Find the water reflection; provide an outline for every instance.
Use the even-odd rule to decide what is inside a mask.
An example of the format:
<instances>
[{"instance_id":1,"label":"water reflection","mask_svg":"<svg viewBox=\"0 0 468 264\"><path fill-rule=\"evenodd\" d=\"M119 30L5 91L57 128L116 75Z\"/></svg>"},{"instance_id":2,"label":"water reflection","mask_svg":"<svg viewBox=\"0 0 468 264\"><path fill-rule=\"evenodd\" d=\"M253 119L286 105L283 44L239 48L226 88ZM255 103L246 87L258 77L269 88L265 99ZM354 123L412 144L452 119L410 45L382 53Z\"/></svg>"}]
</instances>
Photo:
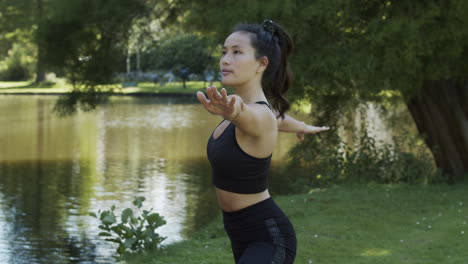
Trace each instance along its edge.
<instances>
[{"instance_id":1,"label":"water reflection","mask_svg":"<svg viewBox=\"0 0 468 264\"><path fill-rule=\"evenodd\" d=\"M111 103L91 113L79 113L73 117L59 118L51 112L57 96L0 96L0 227L0 263L112 263L113 245L98 238L98 221L88 216L88 211L107 210L113 204L119 209L130 207L134 197L141 195L147 197L143 208L152 208L164 216L168 223L158 231L167 238L166 243L181 240L219 213L209 176L210 169L206 157L206 141L212 130L220 121L205 112L202 107L191 100L179 100L172 98L111 98ZM274 163L280 163L285 153L295 141L294 135L282 135L274 156Z\"/></svg>"},{"instance_id":2,"label":"water reflection","mask_svg":"<svg viewBox=\"0 0 468 264\"><path fill-rule=\"evenodd\" d=\"M68 263L68 260L75 259L96 261L95 245L87 239L85 233L73 232L79 221L71 223L67 220L82 215L78 208L82 208L80 196L79 184L70 184L66 176L71 164L46 162L17 162L1 165L2 170L0 185L0 191L3 195L1 202L3 215L0 216L0 223L4 232L0 238L0 255L1 263Z\"/></svg>"}]
</instances>

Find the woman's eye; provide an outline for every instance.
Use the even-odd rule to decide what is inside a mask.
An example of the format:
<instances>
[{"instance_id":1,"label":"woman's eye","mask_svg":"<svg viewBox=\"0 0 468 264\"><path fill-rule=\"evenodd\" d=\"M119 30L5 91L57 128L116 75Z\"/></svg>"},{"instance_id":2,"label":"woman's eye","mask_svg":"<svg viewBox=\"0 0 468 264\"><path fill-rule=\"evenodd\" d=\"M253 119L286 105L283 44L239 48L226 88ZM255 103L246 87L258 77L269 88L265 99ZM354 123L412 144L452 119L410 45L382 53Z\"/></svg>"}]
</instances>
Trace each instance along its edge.
<instances>
[{"instance_id":1,"label":"woman's eye","mask_svg":"<svg viewBox=\"0 0 468 264\"><path fill-rule=\"evenodd\" d=\"M231 53L236 54L240 54L243 52L239 51L234 51ZM222 54L223 56L227 54L229 52L225 51L222 51Z\"/></svg>"}]
</instances>

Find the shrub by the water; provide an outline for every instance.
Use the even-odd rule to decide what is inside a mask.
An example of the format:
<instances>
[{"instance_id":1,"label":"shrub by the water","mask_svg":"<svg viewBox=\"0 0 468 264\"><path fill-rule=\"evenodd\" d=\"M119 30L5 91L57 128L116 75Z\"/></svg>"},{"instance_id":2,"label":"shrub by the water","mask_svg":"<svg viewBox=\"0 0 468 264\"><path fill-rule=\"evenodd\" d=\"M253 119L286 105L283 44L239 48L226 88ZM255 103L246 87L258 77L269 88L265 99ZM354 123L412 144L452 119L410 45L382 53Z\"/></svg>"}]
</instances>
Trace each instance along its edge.
<instances>
[{"instance_id":1,"label":"shrub by the water","mask_svg":"<svg viewBox=\"0 0 468 264\"><path fill-rule=\"evenodd\" d=\"M393 138L394 144L383 143L377 144L375 139L366 132L354 138L354 146L340 139L337 135L330 133L307 138L305 142L294 147L291 151L291 168L300 168L298 174L307 173L307 177L299 177L297 185L309 187L320 185L327 185L344 181L361 182L394 183L402 182L409 183L431 183L443 180L441 172L434 166L432 157L412 140L405 137Z\"/></svg>"},{"instance_id":2,"label":"shrub by the water","mask_svg":"<svg viewBox=\"0 0 468 264\"><path fill-rule=\"evenodd\" d=\"M159 235L155 230L167 222L157 213L152 212L152 209L148 210L141 210L142 204L145 199L144 197L136 197L133 203L138 209L136 213L130 208L124 209L121 214L120 221L119 220L115 213L116 206L112 206L110 210L98 211L98 214L91 212L90 216L94 217L100 220L101 224L99 227L104 232L99 233L99 236L107 241L119 244L116 253L116 258L121 259L128 253L138 253L152 251L158 249L165 238Z\"/></svg>"}]
</instances>

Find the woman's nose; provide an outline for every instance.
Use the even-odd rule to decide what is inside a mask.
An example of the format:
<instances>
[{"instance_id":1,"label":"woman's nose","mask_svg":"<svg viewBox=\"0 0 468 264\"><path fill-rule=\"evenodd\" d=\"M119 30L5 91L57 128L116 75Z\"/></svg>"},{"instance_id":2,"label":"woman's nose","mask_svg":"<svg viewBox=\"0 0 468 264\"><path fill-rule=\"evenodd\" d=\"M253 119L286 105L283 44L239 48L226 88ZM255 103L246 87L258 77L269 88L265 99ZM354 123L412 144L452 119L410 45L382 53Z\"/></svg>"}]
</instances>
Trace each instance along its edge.
<instances>
[{"instance_id":1,"label":"woman's nose","mask_svg":"<svg viewBox=\"0 0 468 264\"><path fill-rule=\"evenodd\" d=\"M221 58L221 63L224 65L226 65L230 63L230 57L229 53L225 53Z\"/></svg>"}]
</instances>

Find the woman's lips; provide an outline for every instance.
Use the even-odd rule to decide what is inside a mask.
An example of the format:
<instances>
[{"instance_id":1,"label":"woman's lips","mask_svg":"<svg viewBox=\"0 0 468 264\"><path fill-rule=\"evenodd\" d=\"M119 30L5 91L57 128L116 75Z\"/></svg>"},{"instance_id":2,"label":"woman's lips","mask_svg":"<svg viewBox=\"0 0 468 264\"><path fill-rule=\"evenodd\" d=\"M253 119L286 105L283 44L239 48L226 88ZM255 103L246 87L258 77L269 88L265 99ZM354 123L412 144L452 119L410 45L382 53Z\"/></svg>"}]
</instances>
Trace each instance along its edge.
<instances>
[{"instance_id":1,"label":"woman's lips","mask_svg":"<svg viewBox=\"0 0 468 264\"><path fill-rule=\"evenodd\" d=\"M233 72L230 70L223 69L222 71L222 75L227 75Z\"/></svg>"}]
</instances>

